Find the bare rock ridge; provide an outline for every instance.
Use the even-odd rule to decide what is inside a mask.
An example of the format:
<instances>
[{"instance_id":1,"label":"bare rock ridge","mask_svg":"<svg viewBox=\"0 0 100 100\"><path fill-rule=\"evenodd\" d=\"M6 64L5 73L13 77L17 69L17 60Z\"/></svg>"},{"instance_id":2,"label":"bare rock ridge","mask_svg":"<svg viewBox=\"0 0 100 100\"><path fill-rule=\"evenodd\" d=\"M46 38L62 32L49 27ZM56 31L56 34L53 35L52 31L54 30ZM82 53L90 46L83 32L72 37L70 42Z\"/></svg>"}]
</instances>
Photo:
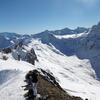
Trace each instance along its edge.
<instances>
[{"instance_id":1,"label":"bare rock ridge","mask_svg":"<svg viewBox=\"0 0 100 100\"><path fill-rule=\"evenodd\" d=\"M39 74L38 77L38 83L37 88L38 94L42 95L40 96L42 97L38 100L83 100L79 97L71 96L63 90L59 84L56 80L54 76L47 72L41 69L37 70ZM30 100L35 100L37 99L34 99L32 96Z\"/></svg>"}]
</instances>

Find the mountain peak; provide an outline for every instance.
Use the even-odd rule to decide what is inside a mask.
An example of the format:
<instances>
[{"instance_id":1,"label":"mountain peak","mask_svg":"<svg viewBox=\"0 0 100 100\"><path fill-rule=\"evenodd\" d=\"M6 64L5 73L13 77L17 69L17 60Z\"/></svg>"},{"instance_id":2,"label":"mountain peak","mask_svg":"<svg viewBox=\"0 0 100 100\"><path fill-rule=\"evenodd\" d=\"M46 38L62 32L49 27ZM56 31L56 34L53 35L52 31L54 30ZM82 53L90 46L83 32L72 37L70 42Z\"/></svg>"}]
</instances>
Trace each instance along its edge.
<instances>
[{"instance_id":1,"label":"mountain peak","mask_svg":"<svg viewBox=\"0 0 100 100\"><path fill-rule=\"evenodd\" d=\"M74 32L79 33L88 32L89 28L81 27L78 27L72 31L76 31Z\"/></svg>"},{"instance_id":2,"label":"mountain peak","mask_svg":"<svg viewBox=\"0 0 100 100\"><path fill-rule=\"evenodd\" d=\"M92 34L99 35L100 33L100 22L97 23L99 24L92 26L90 33L90 34L94 35Z\"/></svg>"}]
</instances>

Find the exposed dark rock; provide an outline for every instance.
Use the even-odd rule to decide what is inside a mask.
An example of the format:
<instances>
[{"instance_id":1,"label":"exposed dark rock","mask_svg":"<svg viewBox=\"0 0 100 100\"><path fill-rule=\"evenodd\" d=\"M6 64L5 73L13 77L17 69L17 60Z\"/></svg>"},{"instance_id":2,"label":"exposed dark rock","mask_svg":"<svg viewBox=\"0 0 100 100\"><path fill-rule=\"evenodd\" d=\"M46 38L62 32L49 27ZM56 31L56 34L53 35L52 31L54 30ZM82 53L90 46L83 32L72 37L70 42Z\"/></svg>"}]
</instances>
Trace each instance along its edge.
<instances>
[{"instance_id":1,"label":"exposed dark rock","mask_svg":"<svg viewBox=\"0 0 100 100\"><path fill-rule=\"evenodd\" d=\"M9 48L6 48L2 49L3 52L7 54L12 52L12 50L9 46Z\"/></svg>"},{"instance_id":2,"label":"exposed dark rock","mask_svg":"<svg viewBox=\"0 0 100 100\"><path fill-rule=\"evenodd\" d=\"M45 76L39 75L38 78L39 82L38 80L38 93L42 95L41 96L45 97L43 96L48 95L48 99L46 100L83 100L79 97L73 97L75 96L72 97L65 92L56 81L57 85L54 84L56 83L53 84L45 78L43 77Z\"/></svg>"},{"instance_id":3,"label":"exposed dark rock","mask_svg":"<svg viewBox=\"0 0 100 100\"><path fill-rule=\"evenodd\" d=\"M37 90L39 95L40 93L41 97L40 99L35 99L32 94L32 91L30 88L31 91L29 91L23 96L27 97L27 95L30 99L27 100L83 100L79 97L71 96L61 88L59 84L54 77L55 76L50 75L50 74L43 70L40 70L40 72L38 72L38 79ZM24 86L27 88L25 90L29 89L29 86L28 85Z\"/></svg>"},{"instance_id":4,"label":"exposed dark rock","mask_svg":"<svg viewBox=\"0 0 100 100\"><path fill-rule=\"evenodd\" d=\"M37 57L33 48L28 52L27 51L26 58L27 62L31 63L31 64L35 65L35 60L38 61Z\"/></svg>"}]
</instances>

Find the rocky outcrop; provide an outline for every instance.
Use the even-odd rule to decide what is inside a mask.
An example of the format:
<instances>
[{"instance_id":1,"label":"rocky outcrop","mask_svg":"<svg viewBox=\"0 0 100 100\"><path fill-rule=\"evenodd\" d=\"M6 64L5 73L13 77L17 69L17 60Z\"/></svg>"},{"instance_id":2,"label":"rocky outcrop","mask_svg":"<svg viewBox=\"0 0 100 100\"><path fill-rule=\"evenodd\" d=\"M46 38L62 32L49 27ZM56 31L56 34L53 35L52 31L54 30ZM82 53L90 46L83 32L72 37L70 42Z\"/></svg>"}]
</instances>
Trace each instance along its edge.
<instances>
[{"instance_id":1,"label":"rocky outcrop","mask_svg":"<svg viewBox=\"0 0 100 100\"><path fill-rule=\"evenodd\" d=\"M59 84L56 80L54 76L47 72L41 69L38 71L38 78L37 91L39 95L40 93L40 99L34 99L34 97L32 97L32 95L28 92L29 94L26 96L30 96L31 95L31 100L83 100L79 97L71 96L61 88ZM26 95L25 93L24 97ZM27 87L26 90L28 89Z\"/></svg>"}]
</instances>

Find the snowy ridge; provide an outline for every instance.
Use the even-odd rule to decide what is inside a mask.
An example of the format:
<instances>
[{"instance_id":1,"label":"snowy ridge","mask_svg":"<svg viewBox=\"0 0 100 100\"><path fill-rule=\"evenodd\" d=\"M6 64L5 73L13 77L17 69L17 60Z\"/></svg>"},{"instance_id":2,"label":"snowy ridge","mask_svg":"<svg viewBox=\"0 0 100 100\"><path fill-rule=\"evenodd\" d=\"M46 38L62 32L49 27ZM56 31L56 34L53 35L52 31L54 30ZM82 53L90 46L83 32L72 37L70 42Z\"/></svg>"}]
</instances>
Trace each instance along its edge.
<instances>
[{"instance_id":1,"label":"snowy ridge","mask_svg":"<svg viewBox=\"0 0 100 100\"><path fill-rule=\"evenodd\" d=\"M83 99L87 98L90 100L99 100L100 98L100 81L97 80L97 77L99 77L99 70L100 60L99 62L100 56L100 46L99 42L100 34L99 36L100 30L100 22L99 24L94 26L87 32L83 32L79 34L63 35L54 34L48 31L43 32L35 35L29 36L26 35L21 37L19 40L23 42L23 46L16 49L13 49L11 53L5 54L1 52L0 55L0 75L1 75L0 79L2 79L0 86L0 96L1 100L24 100L23 96L24 92L22 88L20 87L25 84L23 81L25 77L25 74L30 70L37 69L41 69L49 73L53 72L52 73L52 74L63 89L71 95L76 96L82 97ZM39 62L35 62L35 66L27 62L26 63L25 57L26 53L33 47L36 53ZM7 39L6 40L11 42L10 37L7 36L3 38ZM21 58L18 62L17 56L18 52L19 53ZM7 58L6 60L2 60L5 55ZM6 44L6 46L8 45L10 44Z\"/></svg>"},{"instance_id":2,"label":"snowy ridge","mask_svg":"<svg viewBox=\"0 0 100 100\"><path fill-rule=\"evenodd\" d=\"M100 98L99 96L100 92L100 82L96 80L96 76L94 71L91 66L90 61L86 59L82 60L81 60L74 55L72 56L67 56L63 54L52 45L43 44L42 42L36 39L32 39L30 43L26 46L23 47L27 50L29 50L33 47L37 55L39 61L38 63L37 61L35 66L24 61L20 61L14 60L10 53L8 56L8 60L4 61L5 60L0 60L0 70L17 70L22 71L15 76L18 78L11 79L13 78L9 78L9 81L5 82L0 86L2 89L0 90L0 94L4 94L0 96L2 99L0 100L13 100L15 93L16 95L16 100L22 100L24 92L22 88L20 87L23 86L25 83L23 81L26 73L34 68L41 68L46 71L48 72L52 72L54 76L58 81L61 87L69 93L70 95L79 96L85 99L86 98L90 99L91 100L100 100L97 98ZM17 87L17 85L20 81L20 83ZM16 88L11 88L13 86ZM4 92L8 90L10 91L6 92ZM4 96L7 95L7 98ZM6 88L5 85L3 84L6 84ZM14 91L13 93L11 92ZM12 81L13 79L13 83ZM3 86L4 85L4 88ZM21 92L18 92L19 91ZM7 99L8 98L10 99Z\"/></svg>"},{"instance_id":3,"label":"snowy ridge","mask_svg":"<svg viewBox=\"0 0 100 100\"><path fill-rule=\"evenodd\" d=\"M97 98L100 98L99 96L100 90L100 82L95 79L96 77L94 70L92 68L90 63L88 59L81 60L75 56L67 57L69 56L60 55L54 52L53 53L53 48L56 52L56 49L51 47L45 44L42 44L41 41L36 40L32 40L32 41L29 45L29 47L34 47L35 50L39 60L39 64L37 61L36 66L37 68L41 68L48 71L49 70L54 74L54 78L55 77L59 80L59 84L68 92L72 95L84 97L82 98L89 98L91 100L100 100Z\"/></svg>"}]
</instances>

